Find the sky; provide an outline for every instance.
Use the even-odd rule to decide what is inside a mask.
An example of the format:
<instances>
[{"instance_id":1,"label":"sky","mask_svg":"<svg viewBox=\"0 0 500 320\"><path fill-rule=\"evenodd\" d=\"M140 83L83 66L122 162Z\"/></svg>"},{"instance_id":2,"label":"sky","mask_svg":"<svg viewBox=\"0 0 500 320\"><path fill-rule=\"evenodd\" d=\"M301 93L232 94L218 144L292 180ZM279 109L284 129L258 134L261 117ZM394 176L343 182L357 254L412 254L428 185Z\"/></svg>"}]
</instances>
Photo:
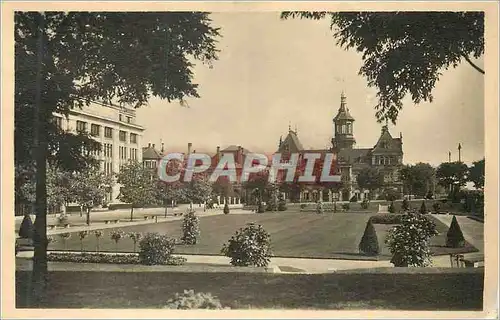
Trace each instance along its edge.
<instances>
[{"instance_id":1,"label":"sky","mask_svg":"<svg viewBox=\"0 0 500 320\"><path fill-rule=\"evenodd\" d=\"M375 118L376 90L368 87L366 79L357 74L363 61L356 51L345 51L336 45L328 21L292 20L279 20L279 12L251 13L212 13L213 25L221 28L222 37L218 42L219 60L213 63L213 68L198 63L194 69L194 82L199 84L200 98L187 100L190 107L183 107L177 102L171 103L153 98L149 106L137 109L137 122L145 127L143 145L154 142L158 147L163 141L166 151L186 152L189 141L197 152L215 153L217 146L240 145L254 152L271 153L276 152L280 136L286 137L289 125L298 130L298 136L305 148L329 148L333 132L333 119L340 105L340 95L343 90L347 97L347 105L355 121L353 129L357 147L372 147L377 141L382 127ZM390 124L389 129L393 137L403 136L404 163L426 162L437 165L448 160L448 152L452 151L452 160L458 160L457 145L461 143L462 162L470 163L484 157L484 76L464 62L456 68L445 70L433 92L434 102L416 105L406 98L396 126ZM476 63L483 68L483 60Z\"/></svg>"}]
</instances>

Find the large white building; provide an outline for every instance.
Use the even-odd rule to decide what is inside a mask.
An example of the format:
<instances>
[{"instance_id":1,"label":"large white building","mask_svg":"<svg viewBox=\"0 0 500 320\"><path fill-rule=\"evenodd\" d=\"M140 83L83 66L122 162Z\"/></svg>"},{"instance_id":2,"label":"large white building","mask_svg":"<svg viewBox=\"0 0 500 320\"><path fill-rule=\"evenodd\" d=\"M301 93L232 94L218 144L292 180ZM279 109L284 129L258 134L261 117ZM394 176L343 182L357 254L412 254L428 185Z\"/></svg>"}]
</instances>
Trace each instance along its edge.
<instances>
[{"instance_id":1,"label":"large white building","mask_svg":"<svg viewBox=\"0 0 500 320\"><path fill-rule=\"evenodd\" d=\"M60 114L54 114L58 125L65 130L74 131L86 131L96 140L101 143L101 151L94 155L99 160L101 169L104 173L109 174L118 173L121 166L131 160L142 162L142 139L144 128L136 123L136 111L133 109L100 103L95 102L86 107L71 110L67 118ZM111 193L108 194L106 201L110 203L119 202L116 198L119 194L119 185L114 184Z\"/></svg>"}]
</instances>

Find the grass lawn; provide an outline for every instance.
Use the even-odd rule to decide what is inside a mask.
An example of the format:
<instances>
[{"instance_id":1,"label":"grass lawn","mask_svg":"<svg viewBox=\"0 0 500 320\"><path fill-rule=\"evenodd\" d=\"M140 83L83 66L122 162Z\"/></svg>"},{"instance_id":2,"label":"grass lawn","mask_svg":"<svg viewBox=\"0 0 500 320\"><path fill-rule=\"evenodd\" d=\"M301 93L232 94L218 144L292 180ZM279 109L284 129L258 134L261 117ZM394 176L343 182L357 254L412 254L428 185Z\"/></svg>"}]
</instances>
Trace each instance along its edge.
<instances>
[{"instance_id":1,"label":"grass lawn","mask_svg":"<svg viewBox=\"0 0 500 320\"><path fill-rule=\"evenodd\" d=\"M160 308L177 292L181 292L186 289L193 289L197 292L209 292L218 297L224 305L234 309L253 308L322 309L387 309L420 310L481 310L484 273L482 269L457 269L456 273L451 272L421 273L403 273L395 275L390 272L373 274L369 273L320 274L312 275L284 274L230 273L121 272L49 271L48 301L45 305L49 308ZM16 295L17 307L22 308L27 287L29 272L17 271L16 276Z\"/></svg>"},{"instance_id":2,"label":"grass lawn","mask_svg":"<svg viewBox=\"0 0 500 320\"><path fill-rule=\"evenodd\" d=\"M357 258L358 245L370 214L339 213L318 215L313 213L303 213L288 211L275 213L222 215L209 217L200 217L200 224L201 236L198 244L192 246L178 245L175 250L176 253L193 254L219 255L223 245L240 227L244 227L246 223L253 222L261 224L271 235L272 249L275 256L288 257L330 258L335 257ZM175 221L153 224L132 226L119 228L125 232L156 232L180 239L182 220ZM133 241L128 238L122 239L116 247L109 235L111 231L117 229L104 229L100 244L101 251L110 251L133 252ZM66 247L61 237L54 235L56 242L49 245L49 250L80 250L80 240L75 232L66 242ZM91 233L84 241L84 250L96 250L96 237Z\"/></svg>"}]
</instances>

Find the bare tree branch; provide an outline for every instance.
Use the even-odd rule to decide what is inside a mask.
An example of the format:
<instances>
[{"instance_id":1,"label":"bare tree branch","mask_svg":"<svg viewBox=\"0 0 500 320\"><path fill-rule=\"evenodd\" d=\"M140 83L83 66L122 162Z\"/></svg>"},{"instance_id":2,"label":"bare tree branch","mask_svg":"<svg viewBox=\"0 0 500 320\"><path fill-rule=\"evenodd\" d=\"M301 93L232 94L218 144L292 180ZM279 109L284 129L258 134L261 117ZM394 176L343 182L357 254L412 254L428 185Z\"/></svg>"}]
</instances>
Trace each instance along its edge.
<instances>
[{"instance_id":1,"label":"bare tree branch","mask_svg":"<svg viewBox=\"0 0 500 320\"><path fill-rule=\"evenodd\" d=\"M479 72L483 74L485 74L485 71L472 62L468 56L467 55L463 55L463 56L468 63L475 69Z\"/></svg>"}]
</instances>

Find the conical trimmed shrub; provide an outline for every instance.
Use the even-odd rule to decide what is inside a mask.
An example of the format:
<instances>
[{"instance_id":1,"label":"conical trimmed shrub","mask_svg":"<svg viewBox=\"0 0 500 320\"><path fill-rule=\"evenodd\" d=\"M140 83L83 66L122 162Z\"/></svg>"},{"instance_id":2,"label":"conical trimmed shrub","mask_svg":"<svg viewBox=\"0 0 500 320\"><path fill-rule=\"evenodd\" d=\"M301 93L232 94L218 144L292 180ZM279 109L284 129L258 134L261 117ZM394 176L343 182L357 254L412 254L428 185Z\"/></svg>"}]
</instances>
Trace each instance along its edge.
<instances>
[{"instance_id":1,"label":"conical trimmed shrub","mask_svg":"<svg viewBox=\"0 0 500 320\"><path fill-rule=\"evenodd\" d=\"M229 214L230 210L227 202L226 202L223 209L223 213L225 214Z\"/></svg>"},{"instance_id":2,"label":"conical trimmed shrub","mask_svg":"<svg viewBox=\"0 0 500 320\"><path fill-rule=\"evenodd\" d=\"M410 205L408 200L405 198L404 200L403 198L402 205L402 210L404 211L408 211L410 209Z\"/></svg>"},{"instance_id":3,"label":"conical trimmed shrub","mask_svg":"<svg viewBox=\"0 0 500 320\"><path fill-rule=\"evenodd\" d=\"M394 213L396 212L395 208L394 203L395 202L391 201L389 206L388 208L388 212L390 213Z\"/></svg>"},{"instance_id":4,"label":"conical trimmed shrub","mask_svg":"<svg viewBox=\"0 0 500 320\"><path fill-rule=\"evenodd\" d=\"M425 201L422 201L422 204L419 211L421 215L422 214L427 214L428 212L428 211L426 207Z\"/></svg>"},{"instance_id":5,"label":"conical trimmed shrub","mask_svg":"<svg viewBox=\"0 0 500 320\"><path fill-rule=\"evenodd\" d=\"M31 239L33 235L33 223L31 219L30 215L25 215L22 222L19 230L19 234L20 238L27 239Z\"/></svg>"},{"instance_id":6,"label":"conical trimmed shrub","mask_svg":"<svg viewBox=\"0 0 500 320\"><path fill-rule=\"evenodd\" d=\"M378 238L374 227L371 221L368 221L362 238L359 245L359 250L366 255L373 256L378 255L380 252L379 244L378 242Z\"/></svg>"},{"instance_id":7,"label":"conical trimmed shrub","mask_svg":"<svg viewBox=\"0 0 500 320\"><path fill-rule=\"evenodd\" d=\"M446 246L448 247L457 248L465 246L465 240L462 232L457 220L455 216L454 215L449 229L447 233L446 242Z\"/></svg>"}]
</instances>

